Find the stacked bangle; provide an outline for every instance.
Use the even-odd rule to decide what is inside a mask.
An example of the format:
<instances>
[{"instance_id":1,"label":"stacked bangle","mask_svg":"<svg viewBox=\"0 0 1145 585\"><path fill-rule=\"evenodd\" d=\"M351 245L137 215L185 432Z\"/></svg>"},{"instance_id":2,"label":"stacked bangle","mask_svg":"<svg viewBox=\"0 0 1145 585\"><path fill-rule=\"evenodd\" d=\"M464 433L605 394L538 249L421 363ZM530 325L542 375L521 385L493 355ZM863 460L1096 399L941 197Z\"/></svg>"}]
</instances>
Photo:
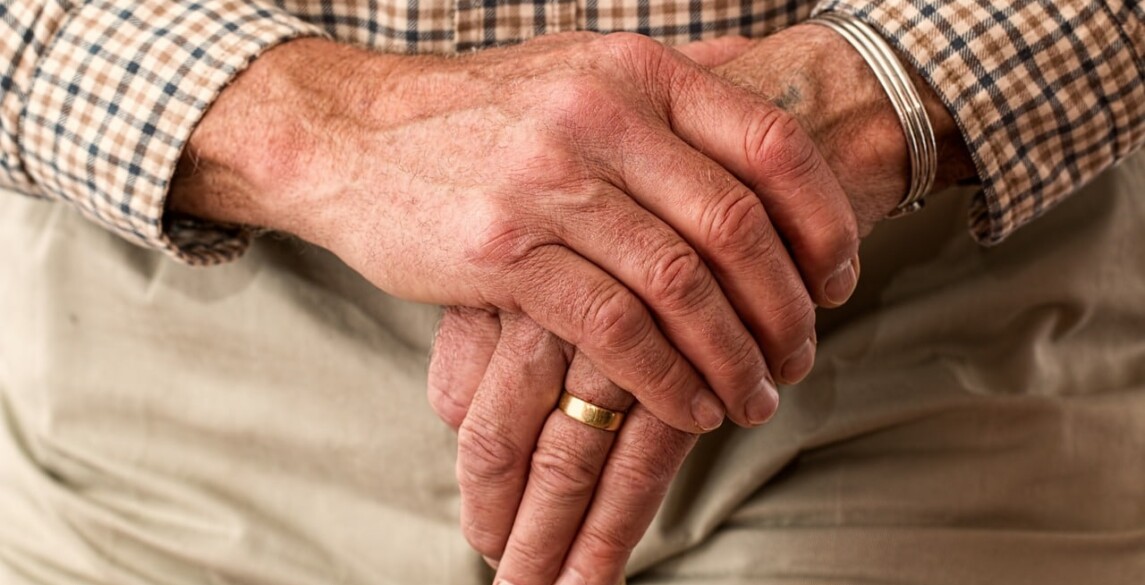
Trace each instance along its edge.
<instances>
[{"instance_id":1,"label":"stacked bangle","mask_svg":"<svg viewBox=\"0 0 1145 585\"><path fill-rule=\"evenodd\" d=\"M921 209L924 203L923 198L933 186L937 168L937 151L933 129L922 101L907 72L891 48L870 26L848 13L836 12L826 12L806 22L830 28L844 38L862 57L870 67L890 100L902 125L908 148L911 167L911 179L907 193L896 207L887 216L898 217Z\"/></svg>"}]
</instances>

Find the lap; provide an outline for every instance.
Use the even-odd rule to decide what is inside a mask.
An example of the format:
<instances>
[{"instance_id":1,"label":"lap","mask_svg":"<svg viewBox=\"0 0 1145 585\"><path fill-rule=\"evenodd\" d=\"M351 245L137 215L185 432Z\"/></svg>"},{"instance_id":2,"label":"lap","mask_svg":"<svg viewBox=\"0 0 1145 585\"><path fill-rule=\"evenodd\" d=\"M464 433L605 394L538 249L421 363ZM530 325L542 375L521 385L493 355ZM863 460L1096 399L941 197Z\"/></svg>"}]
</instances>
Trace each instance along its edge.
<instances>
[{"instance_id":1,"label":"lap","mask_svg":"<svg viewBox=\"0 0 1145 585\"><path fill-rule=\"evenodd\" d=\"M7 278L0 285L0 408L0 512L0 567L18 583L240 582L466 584L489 580L457 530L452 434L434 419L424 399L425 359L436 311L381 295L326 253L291 240L264 239L240 263L194 270L122 243L58 206L4 199L0 240ZM998 248L980 249L966 234L962 199L947 197L916 217L886 225L865 243L861 288L847 308L821 314L819 364L805 383L784 390L781 411L769 425L749 432L728 427L702 439L630 564L631 583L1004 583L1126 582L1143 571L1145 511L1138 480L1145 475L1145 269L1141 263L1144 168L1140 154Z\"/></svg>"}]
</instances>

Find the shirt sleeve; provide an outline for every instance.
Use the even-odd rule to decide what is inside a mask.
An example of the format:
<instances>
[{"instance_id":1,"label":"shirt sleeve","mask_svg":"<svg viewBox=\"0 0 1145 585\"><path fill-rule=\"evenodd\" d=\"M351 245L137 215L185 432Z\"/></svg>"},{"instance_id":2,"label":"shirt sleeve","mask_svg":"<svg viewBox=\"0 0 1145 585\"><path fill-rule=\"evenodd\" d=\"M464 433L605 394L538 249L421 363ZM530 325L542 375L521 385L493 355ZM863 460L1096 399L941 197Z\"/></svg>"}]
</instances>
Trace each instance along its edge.
<instances>
[{"instance_id":1,"label":"shirt sleeve","mask_svg":"<svg viewBox=\"0 0 1145 585\"><path fill-rule=\"evenodd\" d=\"M275 7L269 0L97 0L82 2L63 0L18 0L0 5L0 188L69 203L94 220L134 242L165 251L190 264L208 264L239 255L250 238L243 228L185 222L164 225L163 213L168 184L190 133L219 92L253 59L272 46L298 36L320 34L318 30Z\"/></svg>"},{"instance_id":2,"label":"shirt sleeve","mask_svg":"<svg viewBox=\"0 0 1145 585\"><path fill-rule=\"evenodd\" d=\"M824 0L815 11L846 11L873 26L911 63L945 103L958 124L974 159L983 189L970 210L971 230L984 245L997 243L1068 196L1074 190L1145 144L1145 7L1135 0L1009 0Z\"/></svg>"}]
</instances>

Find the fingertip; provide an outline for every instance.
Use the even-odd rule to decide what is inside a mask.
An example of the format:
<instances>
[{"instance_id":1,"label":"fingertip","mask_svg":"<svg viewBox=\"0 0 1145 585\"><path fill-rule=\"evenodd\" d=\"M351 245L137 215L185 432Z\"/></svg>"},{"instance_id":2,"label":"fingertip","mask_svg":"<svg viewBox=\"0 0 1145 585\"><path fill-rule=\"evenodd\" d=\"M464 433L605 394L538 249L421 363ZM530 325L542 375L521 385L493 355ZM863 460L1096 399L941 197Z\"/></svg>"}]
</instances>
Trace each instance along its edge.
<instances>
[{"instance_id":1,"label":"fingertip","mask_svg":"<svg viewBox=\"0 0 1145 585\"><path fill-rule=\"evenodd\" d=\"M456 430L463 420L475 393L486 373L499 341L501 331L500 322L496 314L481 310L458 307L446 307L437 326L433 342L427 374L427 396L431 406L441 419Z\"/></svg>"},{"instance_id":2,"label":"fingertip","mask_svg":"<svg viewBox=\"0 0 1145 585\"><path fill-rule=\"evenodd\" d=\"M583 576L575 568L569 567L562 571L555 584L556 585L587 585L587 582Z\"/></svg>"},{"instance_id":3,"label":"fingertip","mask_svg":"<svg viewBox=\"0 0 1145 585\"><path fill-rule=\"evenodd\" d=\"M463 404L457 400L450 391L439 386L430 385L427 392L427 396L432 410L437 414L440 419L456 432L464 420L468 409L468 403Z\"/></svg>"},{"instance_id":4,"label":"fingertip","mask_svg":"<svg viewBox=\"0 0 1145 585\"><path fill-rule=\"evenodd\" d=\"M745 416L750 426L762 425L770 420L778 409L779 399L778 391L770 380L763 379L745 403Z\"/></svg>"},{"instance_id":5,"label":"fingertip","mask_svg":"<svg viewBox=\"0 0 1145 585\"><path fill-rule=\"evenodd\" d=\"M717 429L723 424L726 412L720 400L708 390L704 389L697 393L692 402L692 416L696 428L687 432L705 433Z\"/></svg>"},{"instance_id":6,"label":"fingertip","mask_svg":"<svg viewBox=\"0 0 1145 585\"><path fill-rule=\"evenodd\" d=\"M783 363L780 369L780 379L787 384L793 384L803 380L813 367L816 351L816 343L813 336L806 339Z\"/></svg>"},{"instance_id":7,"label":"fingertip","mask_svg":"<svg viewBox=\"0 0 1145 585\"><path fill-rule=\"evenodd\" d=\"M827 302L822 305L829 308L841 306L848 301L853 294L857 286L859 273L858 257L856 255L840 264L828 277L823 287L823 297Z\"/></svg>"}]
</instances>

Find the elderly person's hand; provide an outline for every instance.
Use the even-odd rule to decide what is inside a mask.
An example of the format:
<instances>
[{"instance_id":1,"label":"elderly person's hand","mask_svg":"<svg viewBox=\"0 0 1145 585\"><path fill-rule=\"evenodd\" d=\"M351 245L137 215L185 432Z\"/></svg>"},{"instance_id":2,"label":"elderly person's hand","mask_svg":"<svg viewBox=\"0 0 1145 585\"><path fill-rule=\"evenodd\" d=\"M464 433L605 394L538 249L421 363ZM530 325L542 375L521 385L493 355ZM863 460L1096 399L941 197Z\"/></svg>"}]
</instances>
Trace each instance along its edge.
<instances>
[{"instance_id":1,"label":"elderly person's hand","mask_svg":"<svg viewBox=\"0 0 1145 585\"><path fill-rule=\"evenodd\" d=\"M467 540L498 569L496 582L517 585L551 584L564 568L565 582L616 585L630 552L645 532L679 467L699 436L669 427L597 371L583 354L523 316L450 308L437 333L430 388L434 406L447 422L459 430L458 478L462 494L461 525ZM596 428L552 409L564 387L577 398L609 410L626 413L617 431ZM473 351L493 347L492 354ZM489 343L475 345L475 338Z\"/></svg>"},{"instance_id":2,"label":"elderly person's hand","mask_svg":"<svg viewBox=\"0 0 1145 585\"><path fill-rule=\"evenodd\" d=\"M498 565L498 579L516 585L548 584L560 573L563 583L613 585L623 569L623 564L648 525L682 459L694 443L695 436L670 428L636 404L618 435L590 428L552 409L561 389L606 408L623 411L632 400L586 363L584 357L531 323L481 312L450 309L442 320L430 373L430 401L443 419L461 430L458 469L463 498L462 524L470 543ZM843 183L858 216L860 230L865 234L898 202L906 188L909 168L903 135L892 108L861 59L831 31L811 26L798 26L764 40L718 70L725 75L793 110L817 141ZM941 159L938 186L973 175L973 166L949 115L930 91L922 92L938 133Z\"/></svg>"},{"instance_id":3,"label":"elderly person's hand","mask_svg":"<svg viewBox=\"0 0 1145 585\"><path fill-rule=\"evenodd\" d=\"M634 393L655 416L677 428L698 433L719 426L725 414L740 424L759 424L773 413L778 399L768 369L783 381L801 378L813 363L813 302L843 301L852 291L853 279L838 276L858 251L856 229L845 195L802 128L784 111L643 36L557 34L517 46L454 57L382 55L317 39L290 41L259 58L218 99L195 132L171 192L170 209L197 217L286 231L328 248L384 291L410 300L523 313L583 351L608 377ZM789 259L761 199L780 215L805 217L796 230L785 230L803 272Z\"/></svg>"}]
</instances>

